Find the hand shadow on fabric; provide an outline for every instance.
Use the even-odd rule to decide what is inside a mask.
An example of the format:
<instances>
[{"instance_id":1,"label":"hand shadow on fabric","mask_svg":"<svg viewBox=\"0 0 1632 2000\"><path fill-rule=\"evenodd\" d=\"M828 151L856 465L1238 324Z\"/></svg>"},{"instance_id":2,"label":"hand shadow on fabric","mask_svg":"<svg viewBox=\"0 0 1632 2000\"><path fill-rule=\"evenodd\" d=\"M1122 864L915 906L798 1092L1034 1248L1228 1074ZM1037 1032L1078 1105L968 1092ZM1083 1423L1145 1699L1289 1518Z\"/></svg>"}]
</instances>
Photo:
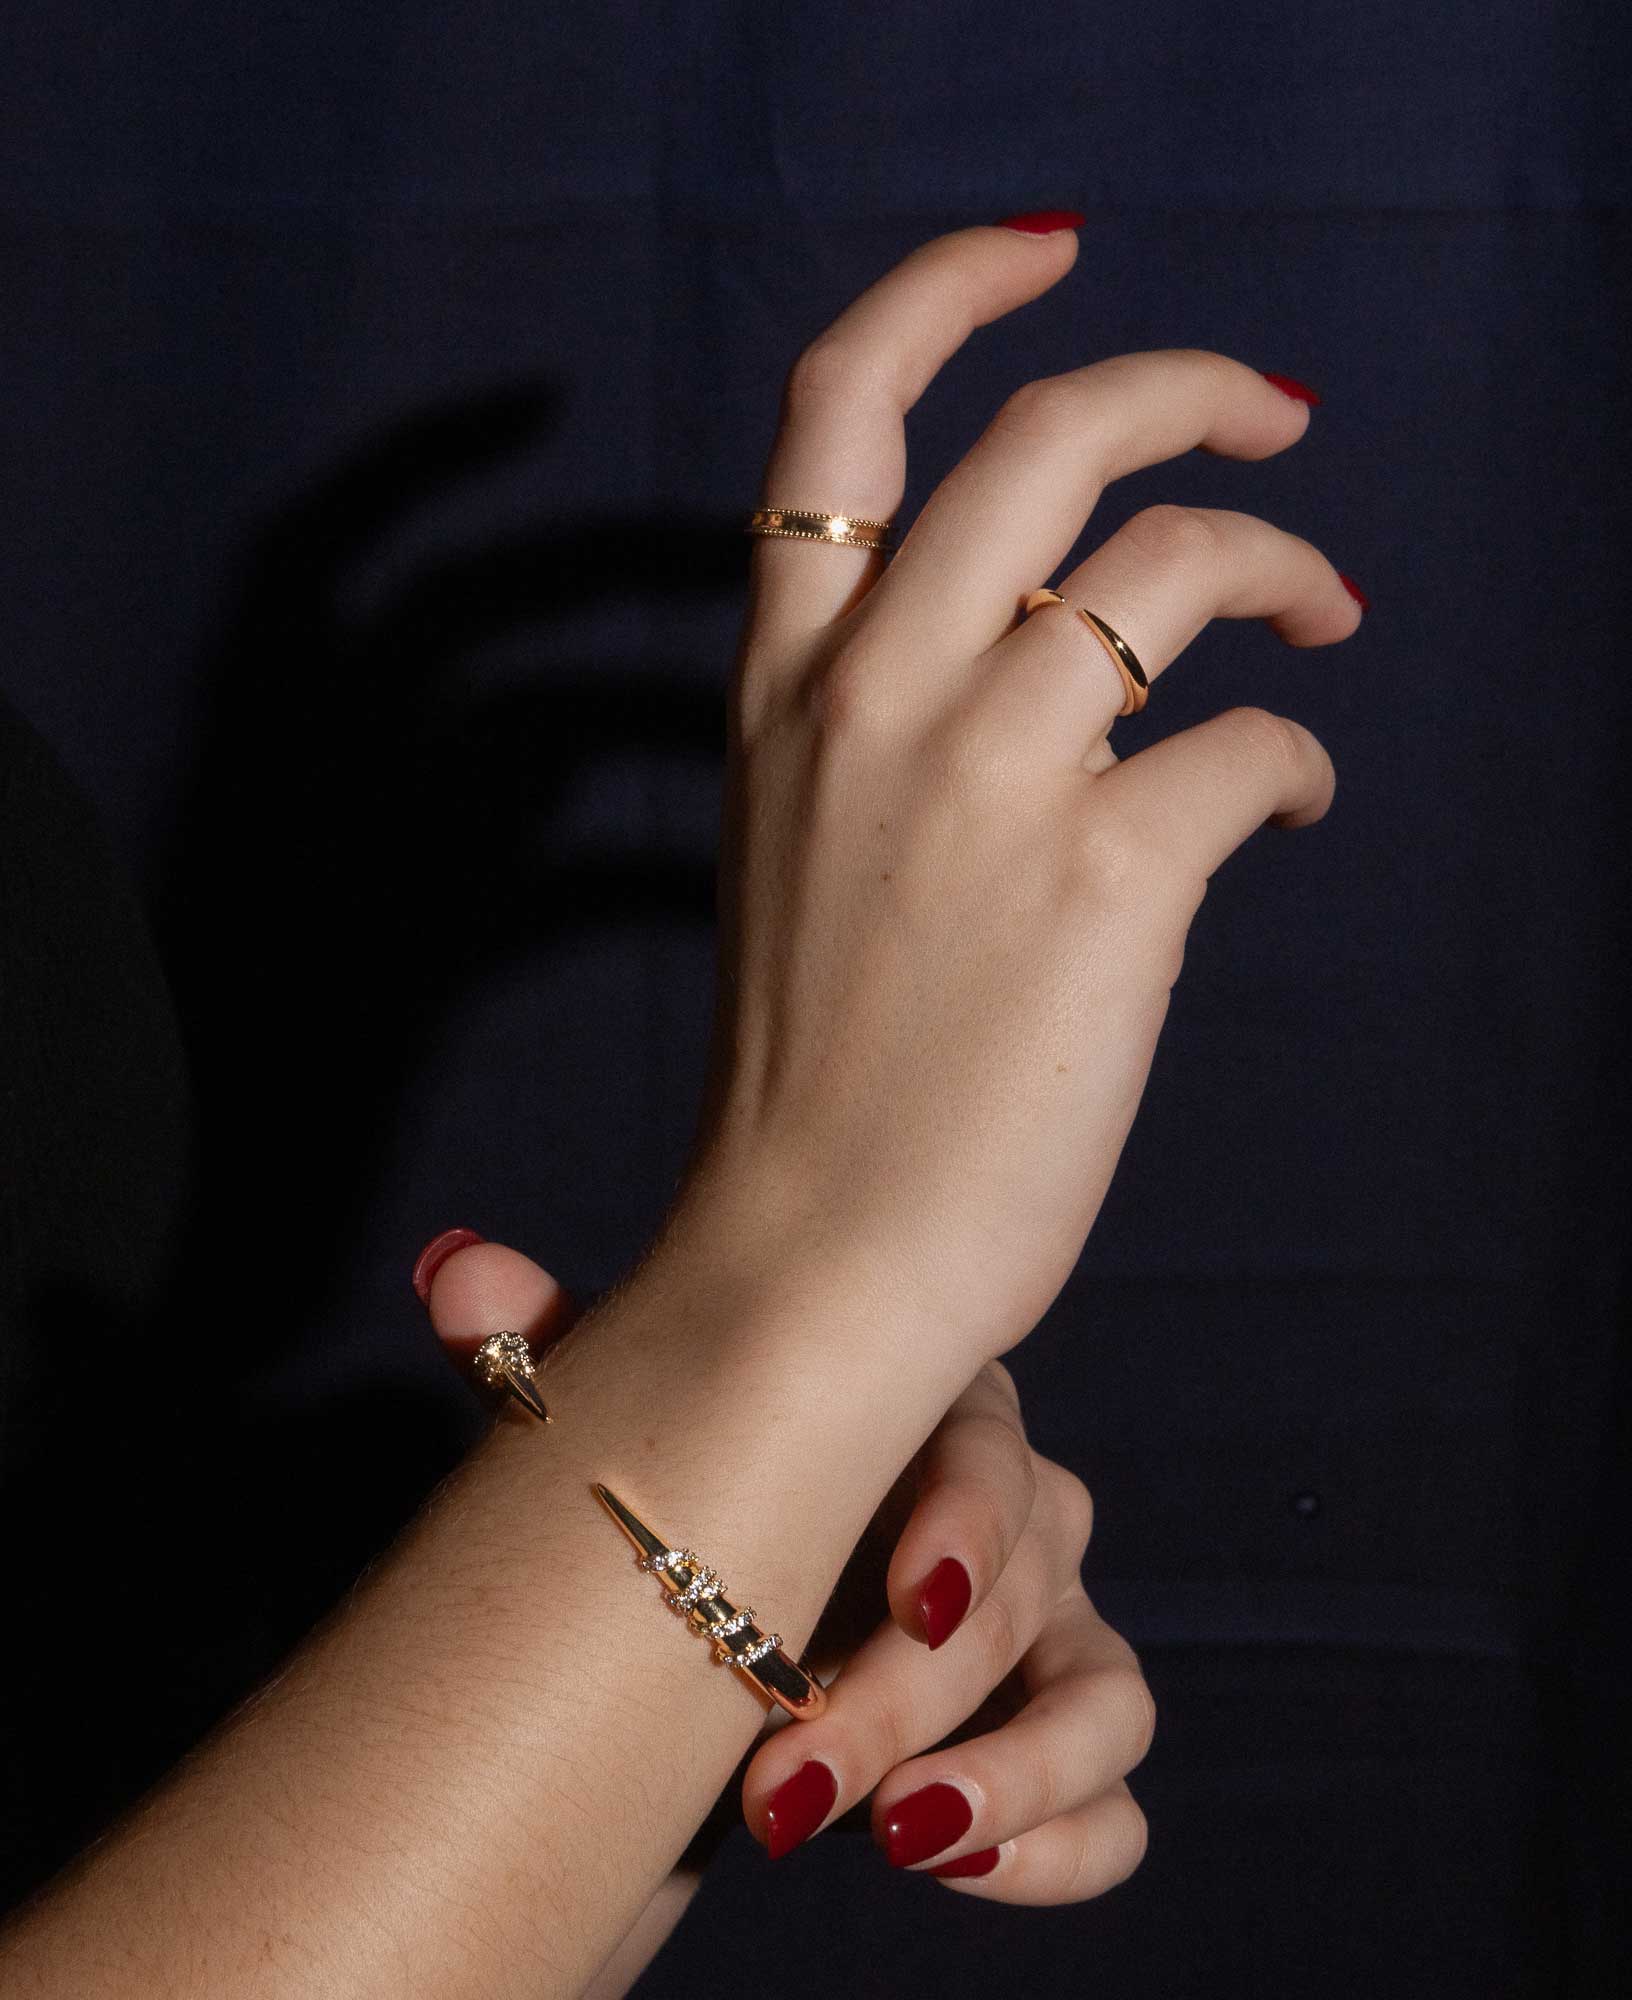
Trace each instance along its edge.
<instances>
[{"instance_id":1,"label":"hand shadow on fabric","mask_svg":"<svg viewBox=\"0 0 1632 2000\"><path fill-rule=\"evenodd\" d=\"M545 446L561 412L560 392L532 382L409 416L299 495L253 539L204 667L200 746L151 899L161 958L176 1004L193 1101L193 1155L169 1273L145 1309L61 1283L33 1302L39 1447L6 1471L6 1519L55 1519L23 1579L40 1658L34 1686L31 1866L11 1897L48 1875L271 1669L341 1595L472 1440L481 1411L404 1385L361 1395L354 1382L271 1400L252 1386L292 1355L344 1280L411 1081L436 1057L447 1020L474 985L575 931L714 919L713 855L553 841L560 805L599 758L629 756L720 762L725 720L718 665L574 658L551 640L556 627L635 591L664 605L731 592L746 575L746 542L730 523L609 517L410 561L379 602L358 612L359 582L383 549L467 485ZM471 670L478 649L537 638L539 671L498 689ZM62 1550L82 1551L83 1576L66 1573Z\"/></svg>"}]
</instances>

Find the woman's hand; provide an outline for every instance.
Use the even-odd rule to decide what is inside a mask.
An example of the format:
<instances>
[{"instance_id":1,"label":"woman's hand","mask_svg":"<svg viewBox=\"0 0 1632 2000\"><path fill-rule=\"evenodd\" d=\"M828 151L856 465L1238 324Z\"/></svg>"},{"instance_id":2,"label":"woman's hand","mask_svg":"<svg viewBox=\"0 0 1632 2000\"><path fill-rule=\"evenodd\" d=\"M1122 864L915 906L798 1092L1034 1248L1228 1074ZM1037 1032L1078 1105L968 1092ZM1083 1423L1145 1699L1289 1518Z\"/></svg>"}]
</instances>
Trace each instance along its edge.
<instances>
[{"instance_id":1,"label":"woman's hand","mask_svg":"<svg viewBox=\"0 0 1632 2000\"><path fill-rule=\"evenodd\" d=\"M745 1817L774 1858L868 1801L873 1836L895 1867L918 1868L993 1900L1047 1905L1085 1899L1126 1880L1144 1855L1145 1821L1124 1780L1150 1747L1155 1707L1131 1647L1100 1618L1082 1588L1081 1567L1094 1513L1087 1489L1074 1474L1030 1449L1009 1371L991 1360L948 1411L903 1482L913 1508L888 1563L891 1618L846 1652L823 1714L810 1723L779 1727L748 1762L743 1789ZM922 1580L969 1606L934 1652L923 1644Z\"/></svg>"},{"instance_id":2,"label":"woman's hand","mask_svg":"<svg viewBox=\"0 0 1632 2000\"><path fill-rule=\"evenodd\" d=\"M1155 1708L1132 1649L1096 1615L1080 1574L1094 1510L1081 1480L1030 1449L1009 1371L995 1360L982 1367L896 1483L845 1571L807 1651L830 1692L823 1716L792 1728L775 1712L742 1775L743 1816L774 1859L870 1800L872 1832L893 1865L922 1869L994 1900L1039 1904L1085 1899L1128 1877L1144 1854L1145 1822L1124 1781L1150 1744ZM512 1249L482 1242L469 1231L448 1231L426 1249L414 1277L445 1351L461 1370L487 1333L519 1329L539 1355L577 1316L573 1300L547 1271ZM661 1929L642 1932L643 1964L679 1912L673 1904ZM638 1967L620 1959L616 1976L632 1978Z\"/></svg>"},{"instance_id":3,"label":"woman's hand","mask_svg":"<svg viewBox=\"0 0 1632 2000\"><path fill-rule=\"evenodd\" d=\"M1078 1259L1137 1107L1191 922L1213 870L1262 821L1301 827L1325 813L1335 783L1329 757L1305 727L1254 707L1235 707L1118 761L1106 741L1124 694L1116 669L1083 620L1056 608L1019 621L1021 601L1067 557L1108 481L1193 449L1260 460L1301 439L1311 410L1252 366L1215 352L1174 349L1124 355L1019 386L925 504L893 557L801 540L758 539L732 697L719 994L707 1100L694 1162L658 1249L692 1271L774 1261L780 1273L841 1271L863 1339L889 1342L892 1367L941 1350L963 1381L1030 1331ZM792 368L762 500L888 519L904 495L904 415L971 330L1035 298L1070 270L1077 239L975 226L923 244L849 306ZM1245 513L1162 504L1140 512L1062 578L1065 601L1100 613L1136 652L1153 684L1212 617L1264 618L1288 644L1313 647L1350 637L1361 611L1336 568L1310 543Z\"/></svg>"}]
</instances>

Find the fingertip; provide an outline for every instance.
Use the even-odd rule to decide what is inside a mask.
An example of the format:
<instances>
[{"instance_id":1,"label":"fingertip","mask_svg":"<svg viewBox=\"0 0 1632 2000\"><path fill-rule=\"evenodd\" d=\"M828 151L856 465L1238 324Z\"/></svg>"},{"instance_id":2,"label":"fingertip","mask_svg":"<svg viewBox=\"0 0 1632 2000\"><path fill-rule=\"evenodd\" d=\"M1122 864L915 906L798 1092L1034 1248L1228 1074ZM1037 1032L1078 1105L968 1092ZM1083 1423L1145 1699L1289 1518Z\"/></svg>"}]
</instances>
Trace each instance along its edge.
<instances>
[{"instance_id":1,"label":"fingertip","mask_svg":"<svg viewBox=\"0 0 1632 2000\"><path fill-rule=\"evenodd\" d=\"M973 1597L972 1577L966 1565L956 1557L948 1556L941 1559L920 1582L914 1595L914 1608L924 1641L932 1651L938 1649L952 1636L968 1613Z\"/></svg>"},{"instance_id":2,"label":"fingertip","mask_svg":"<svg viewBox=\"0 0 1632 2000\"><path fill-rule=\"evenodd\" d=\"M838 1795L838 1778L830 1766L818 1759L807 1759L771 1793L762 1815L764 1844L771 1860L781 1858L808 1839L823 1825L832 1811Z\"/></svg>"},{"instance_id":3,"label":"fingertip","mask_svg":"<svg viewBox=\"0 0 1632 2000\"><path fill-rule=\"evenodd\" d=\"M497 1243L479 1242L449 1254L432 1275L427 1303L435 1331L452 1360L464 1363L484 1339L499 1331L520 1331L536 1354L564 1331L575 1311L571 1297L555 1277L521 1252Z\"/></svg>"},{"instance_id":4,"label":"fingertip","mask_svg":"<svg viewBox=\"0 0 1632 2000\"><path fill-rule=\"evenodd\" d=\"M1308 407L1319 406L1323 399L1317 391L1293 377L1276 371L1260 370L1263 377L1285 396Z\"/></svg>"},{"instance_id":5,"label":"fingertip","mask_svg":"<svg viewBox=\"0 0 1632 2000\"><path fill-rule=\"evenodd\" d=\"M484 1239L476 1231L463 1227L454 1227L441 1232L430 1240L419 1253L411 1272L411 1285L422 1303L429 1304L431 1284L437 1272L448 1259L461 1249L482 1243Z\"/></svg>"}]
</instances>

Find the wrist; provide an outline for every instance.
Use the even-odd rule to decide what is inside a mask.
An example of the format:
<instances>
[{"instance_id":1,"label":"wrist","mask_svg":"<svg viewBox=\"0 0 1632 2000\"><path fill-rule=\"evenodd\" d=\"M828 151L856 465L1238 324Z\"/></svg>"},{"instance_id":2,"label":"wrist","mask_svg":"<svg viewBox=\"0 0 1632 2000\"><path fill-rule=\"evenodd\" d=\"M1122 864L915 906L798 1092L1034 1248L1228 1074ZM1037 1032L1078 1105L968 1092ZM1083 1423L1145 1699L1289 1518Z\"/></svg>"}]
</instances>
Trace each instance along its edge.
<instances>
[{"instance_id":1,"label":"wrist","mask_svg":"<svg viewBox=\"0 0 1632 2000\"><path fill-rule=\"evenodd\" d=\"M816 1268L792 1257L774 1262L743 1258L737 1240L666 1233L655 1248L548 1352L539 1385L557 1421L547 1440L550 1477L570 1471L583 1487L602 1480L664 1534L696 1547L730 1573L751 1556L755 1590L789 1608L820 1581L808 1604L811 1621L877 1505L966 1383L960 1368L905 1322L883 1323L846 1270ZM519 1418L498 1426L523 1482L545 1473L532 1425ZM826 1579L809 1574L819 1560Z\"/></svg>"}]
</instances>

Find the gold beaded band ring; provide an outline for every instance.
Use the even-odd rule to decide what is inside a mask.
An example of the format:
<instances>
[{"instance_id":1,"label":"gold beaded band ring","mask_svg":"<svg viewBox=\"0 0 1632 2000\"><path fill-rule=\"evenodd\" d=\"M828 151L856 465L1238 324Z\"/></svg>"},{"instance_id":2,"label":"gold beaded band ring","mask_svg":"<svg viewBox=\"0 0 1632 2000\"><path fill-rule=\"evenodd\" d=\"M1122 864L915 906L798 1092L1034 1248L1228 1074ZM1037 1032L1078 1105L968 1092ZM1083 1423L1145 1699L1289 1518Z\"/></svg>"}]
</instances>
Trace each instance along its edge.
<instances>
[{"instance_id":1,"label":"gold beaded band ring","mask_svg":"<svg viewBox=\"0 0 1632 2000\"><path fill-rule=\"evenodd\" d=\"M1140 711L1148 700L1149 682L1144 670L1130 647L1105 621L1080 605L1074 609L1106 649L1124 684L1124 702L1117 714L1124 716ZM1035 611L1053 604L1063 605L1065 601L1059 593L1045 588L1032 591L1024 602L1023 615L1028 617Z\"/></svg>"},{"instance_id":2,"label":"gold beaded band ring","mask_svg":"<svg viewBox=\"0 0 1632 2000\"><path fill-rule=\"evenodd\" d=\"M745 525L744 532L753 535L817 540L837 545L886 551L894 546L890 540L891 522L803 509L762 507L754 510Z\"/></svg>"},{"instance_id":3,"label":"gold beaded band ring","mask_svg":"<svg viewBox=\"0 0 1632 2000\"><path fill-rule=\"evenodd\" d=\"M604 1485L595 1484L596 1496L639 1553L638 1568L659 1578L668 1594L669 1607L713 1643L716 1662L736 1668L747 1680L795 1719L808 1720L823 1712L827 1693L807 1667L783 1650L779 1634L763 1632L751 1607L738 1608L726 1597L723 1579L692 1550L671 1546Z\"/></svg>"},{"instance_id":4,"label":"gold beaded band ring","mask_svg":"<svg viewBox=\"0 0 1632 2000\"><path fill-rule=\"evenodd\" d=\"M723 1579L691 1550L669 1544L601 1483L594 1484L594 1494L639 1553L638 1568L657 1576L668 1593L669 1606L712 1642L717 1663L732 1665L756 1688L795 1719L814 1719L826 1706L826 1691L806 1666L783 1651L780 1634L763 1632L751 1607L738 1608L725 1596ZM506 1330L484 1340L474 1355L474 1376L490 1393L514 1401L537 1420L554 1423L537 1385L537 1371L524 1336Z\"/></svg>"}]
</instances>

